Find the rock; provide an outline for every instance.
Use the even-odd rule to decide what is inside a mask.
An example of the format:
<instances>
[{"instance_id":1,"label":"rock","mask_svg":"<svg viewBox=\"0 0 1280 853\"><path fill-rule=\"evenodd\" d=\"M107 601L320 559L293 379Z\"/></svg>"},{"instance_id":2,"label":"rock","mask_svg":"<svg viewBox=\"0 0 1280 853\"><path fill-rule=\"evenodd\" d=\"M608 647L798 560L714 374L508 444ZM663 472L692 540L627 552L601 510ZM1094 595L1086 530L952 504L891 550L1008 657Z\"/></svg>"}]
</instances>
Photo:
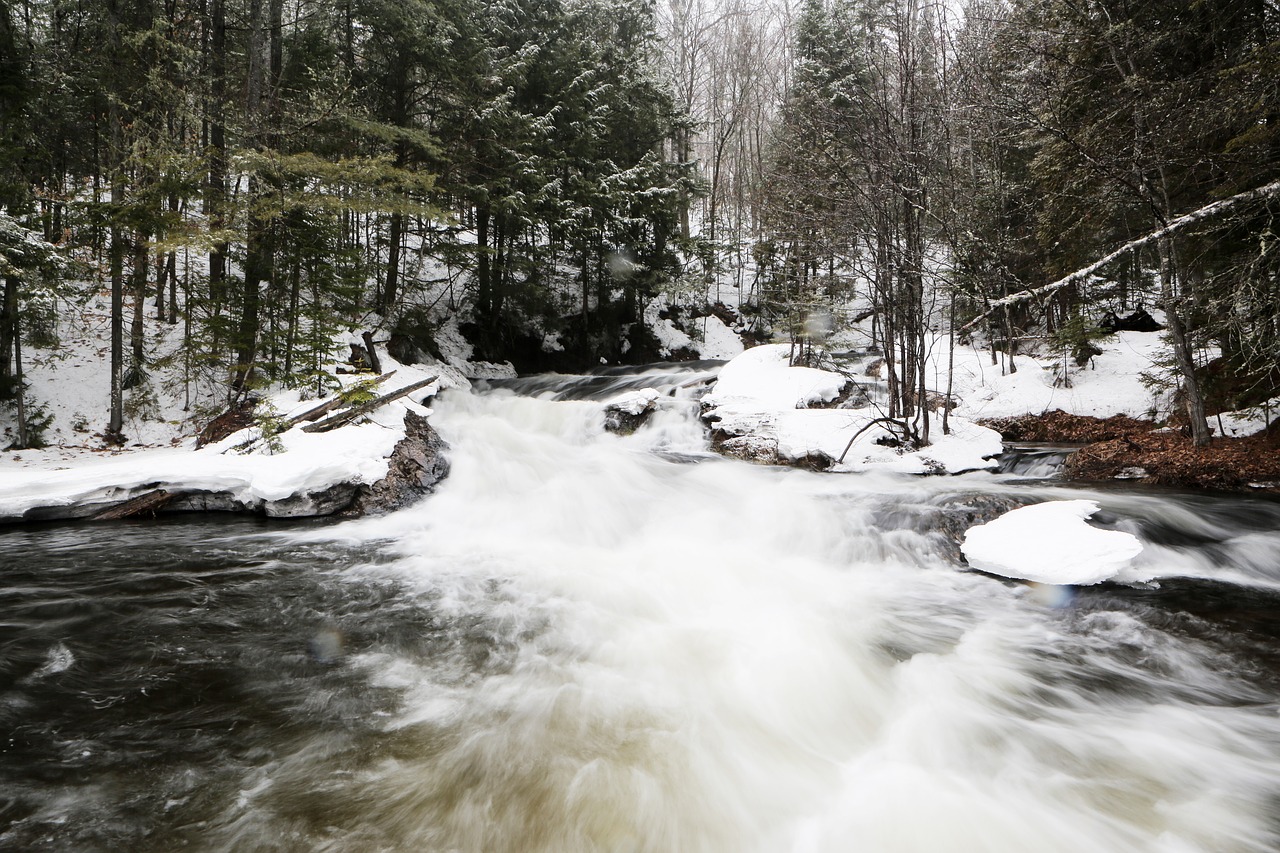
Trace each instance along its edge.
<instances>
[{"instance_id":1,"label":"rock","mask_svg":"<svg viewBox=\"0 0 1280 853\"><path fill-rule=\"evenodd\" d=\"M372 485L361 485L353 489L354 499L340 509L343 517L354 517L368 514L389 512L406 506L433 491L435 486L448 475L449 465L443 454L446 444L429 424L427 418L410 411L405 416L406 436L395 447L390 457L388 471L385 477Z\"/></svg>"},{"instance_id":2,"label":"rock","mask_svg":"<svg viewBox=\"0 0 1280 853\"><path fill-rule=\"evenodd\" d=\"M655 410L659 393L652 389L643 389L622 394L606 402L604 408L605 419L604 426L607 431L624 435L633 433L649 419Z\"/></svg>"},{"instance_id":3,"label":"rock","mask_svg":"<svg viewBox=\"0 0 1280 853\"><path fill-rule=\"evenodd\" d=\"M1120 317L1112 311L1107 311L1098 326L1106 333L1114 333L1120 331L1151 332L1162 331L1166 328L1157 321L1140 305L1134 312L1124 317Z\"/></svg>"},{"instance_id":4,"label":"rock","mask_svg":"<svg viewBox=\"0 0 1280 853\"><path fill-rule=\"evenodd\" d=\"M972 527L990 522L1010 511L1035 501L1026 498L989 494L972 494L947 496L938 503L936 511L916 516L908 526L922 533L935 534L942 555L952 563L967 564L960 549L967 531Z\"/></svg>"},{"instance_id":5,"label":"rock","mask_svg":"<svg viewBox=\"0 0 1280 853\"><path fill-rule=\"evenodd\" d=\"M159 482L133 488L111 488L79 503L32 507L20 517L0 518L0 522L41 521L90 518L104 521L182 512L232 512L264 515L273 518L296 518L339 515L348 517L387 512L407 506L431 491L448 474L449 466L443 454L446 445L424 417L408 411L405 416L406 436L397 443L389 459L387 475L374 484L338 483L323 489L293 495L277 500L241 499L226 491L162 488Z\"/></svg>"},{"instance_id":6,"label":"rock","mask_svg":"<svg viewBox=\"0 0 1280 853\"><path fill-rule=\"evenodd\" d=\"M326 516L332 515L346 509L351 506L360 486L347 483L339 483L322 490L295 495L281 500L267 501L262 504L261 510L266 516L274 518L296 518Z\"/></svg>"},{"instance_id":7,"label":"rock","mask_svg":"<svg viewBox=\"0 0 1280 853\"><path fill-rule=\"evenodd\" d=\"M752 435L733 436L716 429L712 434L712 450L727 457L760 464L780 464L776 439Z\"/></svg>"},{"instance_id":8,"label":"rock","mask_svg":"<svg viewBox=\"0 0 1280 853\"><path fill-rule=\"evenodd\" d=\"M835 464L835 460L824 452L815 451L794 459L779 453L777 438L754 435L731 435L721 430L715 430L712 434L712 450L724 456L758 464L787 466L815 471L827 471Z\"/></svg>"}]
</instances>

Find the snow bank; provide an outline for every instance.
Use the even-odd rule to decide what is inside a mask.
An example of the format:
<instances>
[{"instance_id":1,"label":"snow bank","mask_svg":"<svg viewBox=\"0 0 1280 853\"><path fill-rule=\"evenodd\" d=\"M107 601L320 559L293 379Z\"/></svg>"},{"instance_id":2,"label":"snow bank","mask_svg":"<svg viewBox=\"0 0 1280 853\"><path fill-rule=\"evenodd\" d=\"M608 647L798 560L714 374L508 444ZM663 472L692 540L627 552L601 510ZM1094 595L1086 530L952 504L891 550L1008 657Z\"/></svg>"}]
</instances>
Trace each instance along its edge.
<instances>
[{"instance_id":1,"label":"snow bank","mask_svg":"<svg viewBox=\"0 0 1280 853\"><path fill-rule=\"evenodd\" d=\"M819 454L838 460L851 438L883 413L875 408L809 408L834 402L850 384L849 378L830 371L789 366L789 345L769 345L748 350L725 366L711 392L703 400L707 417L726 435L747 437L776 449L779 459L793 461ZM929 447L907 452L875 442L893 433L878 424L862 432L843 461L829 469L835 471L886 470L906 474L951 473L994 468L996 463L988 459L1002 452L1002 442L997 432L953 416L950 435L942 435L940 419L935 419Z\"/></svg>"},{"instance_id":2,"label":"snow bank","mask_svg":"<svg viewBox=\"0 0 1280 853\"><path fill-rule=\"evenodd\" d=\"M1236 438L1254 435L1265 430L1273 423L1280 419L1280 396L1270 400L1263 405L1241 410L1221 413L1221 415L1207 419L1210 428L1217 431L1220 423L1223 436Z\"/></svg>"},{"instance_id":3,"label":"snow bank","mask_svg":"<svg viewBox=\"0 0 1280 853\"><path fill-rule=\"evenodd\" d=\"M1120 332L1095 341L1103 352L1082 369L1070 362L1070 387L1054 383L1062 361L1058 354L1042 358L1016 355L1017 373L1003 373L1000 365L992 365L989 350L956 346L953 394L959 403L956 413L969 419L1011 417L1060 409L1068 413L1103 418L1119 414L1143 417L1157 404L1141 375L1162 373L1157 361L1168 349L1161 333ZM939 338L930 355L931 385L938 390L947 388L947 339Z\"/></svg>"},{"instance_id":4,"label":"snow bank","mask_svg":"<svg viewBox=\"0 0 1280 853\"><path fill-rule=\"evenodd\" d=\"M660 316L661 312L670 305L667 294L659 294L646 305L642 320L658 341L661 354L665 356L681 350L697 352L702 359L725 360L733 358L744 351L742 340L737 334L715 315L709 315L694 320L702 334L700 341L679 328L670 320Z\"/></svg>"},{"instance_id":5,"label":"snow bank","mask_svg":"<svg viewBox=\"0 0 1280 853\"><path fill-rule=\"evenodd\" d=\"M41 517L81 517L150 490L216 493L247 507L260 507L269 515L295 513L279 504L292 498L316 494L343 484L372 484L386 476L390 454L405 435L404 417L408 408L426 415L429 410L404 398L384 406L369 415L367 421L322 433L304 433L300 425L278 436L281 449L274 451L259 440L242 453L238 450L257 435L254 426L195 451L193 438L176 448L130 450L113 454L81 454L73 460L74 467L60 467L68 461L56 454L24 451L17 460L20 470L6 470L0 481L0 519L19 519L33 510L41 510ZM387 393L427 377L414 369L401 368L379 392ZM315 406L317 401L298 402L289 410L290 395L281 395L272 401L286 417ZM440 388L434 383L421 393L428 394Z\"/></svg>"},{"instance_id":6,"label":"snow bank","mask_svg":"<svg viewBox=\"0 0 1280 853\"><path fill-rule=\"evenodd\" d=\"M844 376L824 370L790 366L790 347L784 343L757 347L747 350L724 366L712 391L704 400L709 406L738 402L769 409L793 409L834 400L849 382Z\"/></svg>"},{"instance_id":7,"label":"snow bank","mask_svg":"<svg viewBox=\"0 0 1280 853\"><path fill-rule=\"evenodd\" d=\"M1057 585L1090 585L1112 578L1125 569L1143 549L1137 537L1124 532L1101 530L1084 522L1100 508L1093 500L1071 500L1042 503L1013 510L988 523L969 528L961 548L971 567L1007 577Z\"/></svg>"}]
</instances>

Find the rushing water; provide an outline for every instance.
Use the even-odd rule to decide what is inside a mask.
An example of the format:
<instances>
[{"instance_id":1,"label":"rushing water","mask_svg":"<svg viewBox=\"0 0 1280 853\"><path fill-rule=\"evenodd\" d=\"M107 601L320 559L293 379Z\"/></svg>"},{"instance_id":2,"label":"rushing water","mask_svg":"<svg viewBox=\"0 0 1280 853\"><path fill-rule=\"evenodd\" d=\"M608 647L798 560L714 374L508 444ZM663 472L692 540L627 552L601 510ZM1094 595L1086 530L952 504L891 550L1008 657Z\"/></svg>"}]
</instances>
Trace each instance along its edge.
<instances>
[{"instance_id":1,"label":"rushing water","mask_svg":"<svg viewBox=\"0 0 1280 853\"><path fill-rule=\"evenodd\" d=\"M1280 847L1280 505L1262 500L1114 490L1087 494L1103 503L1101 522L1139 534L1155 584L1050 591L962 570L946 533L973 506L1080 496L1027 465L1008 474L929 479L827 475L759 467L710 457L688 392L714 371L705 365L580 381L553 376L438 401L434 422L451 445L452 474L432 498L379 520L284 526L200 518L103 526L63 525L0 530L0 850L451 851L1265 851ZM598 397L639 383L671 390L654 422L626 438L603 433Z\"/></svg>"}]
</instances>

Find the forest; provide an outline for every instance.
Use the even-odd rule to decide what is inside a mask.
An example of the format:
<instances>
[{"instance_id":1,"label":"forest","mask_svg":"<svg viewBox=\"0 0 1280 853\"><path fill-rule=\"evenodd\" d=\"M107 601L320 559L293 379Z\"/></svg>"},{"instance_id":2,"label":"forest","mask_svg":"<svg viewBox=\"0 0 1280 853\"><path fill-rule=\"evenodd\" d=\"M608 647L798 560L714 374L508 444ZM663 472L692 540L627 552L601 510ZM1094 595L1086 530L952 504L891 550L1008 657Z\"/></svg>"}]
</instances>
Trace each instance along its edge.
<instances>
[{"instance_id":1,"label":"forest","mask_svg":"<svg viewBox=\"0 0 1280 853\"><path fill-rule=\"evenodd\" d=\"M1270 400L1280 383L1280 257L1273 218L1280 189L1280 8L1270 0L974 0L963 6L920 0L76 0L0 0L0 403L17 422L15 449L38 440L23 370L24 353L57 348L60 313L100 314L105 441L122 442L129 401L163 371L212 412L272 384L329 391L342 333L365 332L402 360L433 353L442 323L455 321L480 360L509 361L522 371L656 360L662 354L644 316L658 302L677 317L707 315L732 292L738 322L758 339L808 344L846 323L867 321L888 365L890 412L929 443L926 347L939 336L981 341L1016 371L1019 350L1055 346L1085 359L1104 314L1158 309L1168 330L1168 375L1195 443L1208 442L1205 413ZM149 336L156 320L174 329L163 352Z\"/></svg>"}]
</instances>

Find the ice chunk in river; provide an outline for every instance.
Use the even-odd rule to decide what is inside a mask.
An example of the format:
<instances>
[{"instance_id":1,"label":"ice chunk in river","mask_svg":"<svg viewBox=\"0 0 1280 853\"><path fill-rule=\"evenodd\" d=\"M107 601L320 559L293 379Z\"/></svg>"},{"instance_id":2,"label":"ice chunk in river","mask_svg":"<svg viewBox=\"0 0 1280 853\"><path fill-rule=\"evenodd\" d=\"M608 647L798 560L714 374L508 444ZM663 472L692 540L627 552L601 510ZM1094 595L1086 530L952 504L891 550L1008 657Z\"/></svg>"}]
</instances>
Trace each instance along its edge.
<instances>
[{"instance_id":1,"label":"ice chunk in river","mask_svg":"<svg viewBox=\"0 0 1280 853\"><path fill-rule=\"evenodd\" d=\"M1143 549L1139 540L1129 533L1097 529L1084 521L1099 509L1098 503L1090 500L1070 500L1041 503L1012 510L990 522L970 528L966 533L962 550L971 567L1007 577L1061 585L1089 585L1111 578L1126 568Z\"/></svg>"}]
</instances>

